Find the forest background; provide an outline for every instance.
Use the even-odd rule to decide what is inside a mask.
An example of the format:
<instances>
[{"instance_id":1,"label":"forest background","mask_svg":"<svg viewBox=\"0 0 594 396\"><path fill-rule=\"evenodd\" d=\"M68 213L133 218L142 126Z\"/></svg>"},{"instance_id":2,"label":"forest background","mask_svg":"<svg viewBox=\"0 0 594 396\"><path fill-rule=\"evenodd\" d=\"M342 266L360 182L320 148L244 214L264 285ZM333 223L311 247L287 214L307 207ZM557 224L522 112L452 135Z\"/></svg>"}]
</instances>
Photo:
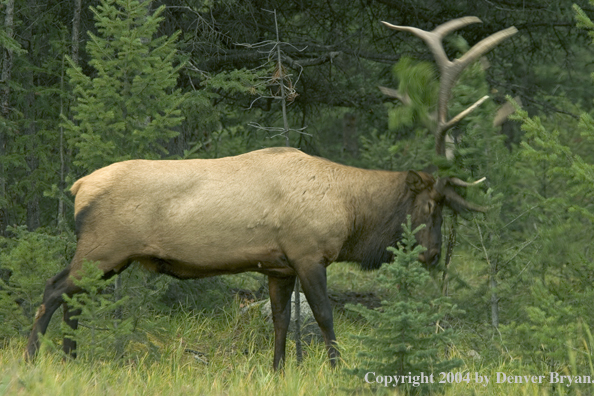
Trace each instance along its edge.
<instances>
[{"instance_id":1,"label":"forest background","mask_svg":"<svg viewBox=\"0 0 594 396\"><path fill-rule=\"evenodd\" d=\"M508 370L540 374L552 371L594 376L592 360L594 317L591 312L594 274L594 208L593 31L587 16L594 16L594 6L584 1L426 1L422 0L312 1L223 0L217 1L66 1L5 0L1 1L0 155L0 313L2 350L18 352L26 339L46 280L68 264L75 248L73 202L67 188L78 178L112 162L135 158L168 159L224 157L264 147L288 145L341 163L373 169L433 171L436 176L452 175L470 181L486 176L487 182L468 190L467 200L490 206L488 214L460 216L445 212L444 239L456 232L447 278L434 271L420 298L435 299L445 293L458 308L441 321L442 328L456 329L456 337L438 354L462 358L461 372ZM205 350L206 327L187 327L190 321L219 329L220 342L246 328L259 329L256 318L241 319L237 289L252 290L251 299L265 298L265 280L256 274L184 283L142 272L118 278L115 299L129 295L110 315L112 349L92 340L86 358L113 356L136 362L169 357L186 368L184 350ZM446 52L452 60L489 35L514 25L519 31L466 70L453 91L449 114L456 114L486 94L491 98L451 130L456 149L451 160L436 157L429 116L436 106L439 76L425 43L410 34L387 29L379 21L431 30L443 22L466 15L478 16L483 23L470 25L443 40ZM393 291L378 284L377 274L360 272L355 265L340 263L329 268L329 286L337 301L376 302L393 297ZM318 373L323 357L312 362L314 378L269 377L266 358L260 373L261 387L283 385L300 395L313 382L321 391L343 387L377 391L363 382L326 383L327 376ZM208 353L211 363L220 355L224 366L234 368L244 349L272 354L269 328L255 339L238 338L228 350ZM28 376L26 366L11 367L16 359L2 361L1 389L16 390L20 385L31 391L45 381ZM348 333L371 334L372 325L339 303L336 309L338 326ZM338 331L348 367L358 367L360 344ZM413 100L400 101L383 95L377 86L392 87ZM535 394L566 392L561 386L526 388ZM55 322L46 340L49 350L62 331ZM240 384L222 377L219 392ZM514 115L509 115L510 102L516 103Z\"/></svg>"}]
</instances>

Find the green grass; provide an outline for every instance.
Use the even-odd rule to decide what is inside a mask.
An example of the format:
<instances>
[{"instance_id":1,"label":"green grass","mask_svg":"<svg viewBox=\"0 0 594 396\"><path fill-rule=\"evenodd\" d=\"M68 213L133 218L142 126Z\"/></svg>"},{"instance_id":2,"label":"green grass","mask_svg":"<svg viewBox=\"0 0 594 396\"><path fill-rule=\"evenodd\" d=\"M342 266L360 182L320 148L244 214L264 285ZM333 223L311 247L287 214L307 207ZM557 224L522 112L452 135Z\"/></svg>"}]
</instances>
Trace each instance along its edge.
<instances>
[{"instance_id":1,"label":"green grass","mask_svg":"<svg viewBox=\"0 0 594 396\"><path fill-rule=\"evenodd\" d=\"M324 345L317 343L304 346L304 362L297 367L293 340L289 340L287 348L287 362L284 374L275 373L272 369L274 335L272 325L265 322L257 310L242 313L242 301L229 299L217 308L200 311L184 311L183 306L170 312L159 310L144 312L139 327L147 329L147 339L140 338L128 344L124 358L116 359L106 356L87 356L85 343L79 345L80 358L76 360L64 360L60 351L61 341L57 329L60 316L57 312L37 359L31 363L23 362L26 337L13 337L4 345L0 344L0 395L246 395L305 395L380 394L401 394L398 388L369 384L361 378L348 374L346 369L360 367L362 363L357 354L365 347L349 335L370 332L369 326L348 314L335 313L335 328L342 357L339 367L333 370L328 363ZM495 384L496 372L504 372L509 375L548 375L546 368L535 369L533 363L524 363L510 352L489 353L495 340L486 338L479 344L472 331L459 324L462 336L449 352L465 361L459 372L474 378L475 373L492 379L488 386L470 381L437 388L442 395L588 395L593 393L594 385L551 388L551 384ZM329 267L328 282L334 292L375 292L374 272L361 272L354 264L340 264ZM239 275L227 278L229 287L257 288L261 283L259 278ZM594 340L585 336L583 349L589 356ZM580 375L594 375L594 371L582 363ZM476 349L483 357L474 361L467 353ZM201 352L198 359L186 349ZM436 381L440 378L438 373L434 373Z\"/></svg>"},{"instance_id":2,"label":"green grass","mask_svg":"<svg viewBox=\"0 0 594 396\"><path fill-rule=\"evenodd\" d=\"M255 315L241 314L237 303L222 315L211 315L180 313L161 321L162 326L151 338L159 353L152 353L139 344L131 344L127 355L135 358L122 360L92 359L84 356L80 359L64 361L59 351L54 349L51 343L46 345L34 363L27 363L22 360L26 340L12 341L0 351L0 395L187 395L255 395L274 394L310 396L340 394L358 389L363 392L368 388L363 381L345 373L343 369L356 359L357 344L346 333L359 333L363 327L348 322L337 316L336 331L343 335L341 344L344 360L339 369L332 369L327 361L325 347L320 344L305 345L303 365L296 367L294 343L290 342L287 351L287 363L284 376L272 371L273 343L272 328ZM184 350L190 349L202 352L208 365Z\"/></svg>"},{"instance_id":3,"label":"green grass","mask_svg":"<svg viewBox=\"0 0 594 396\"><path fill-rule=\"evenodd\" d=\"M295 363L294 342L288 342L286 371L283 375L272 371L273 337L271 325L266 324L255 314L241 314L238 301L219 315L207 314L177 313L172 316L151 318L159 323L157 330L150 335L155 350L151 351L144 344L130 343L125 359L92 359L84 355L84 346L81 346L82 358L63 361L60 351L52 343L59 343L58 338L47 341L38 357L33 363L25 363L22 358L26 339L14 339L0 350L0 395L237 395L264 395L268 394L313 396L351 394L398 394L398 388L385 388L377 384L367 384L363 379L348 374L344 369L355 367L360 363L356 353L362 348L349 334L359 334L369 330L365 325L350 321L345 315L336 315L336 327L343 359L338 369L332 369L328 363L324 346L320 344L305 345L304 362L299 367ZM542 374L516 361L504 360L491 365L467 358L461 373L488 375L492 382L485 387L472 381L469 385L464 382L440 389L447 395L498 395L511 394L516 395L581 394L577 387L552 389L549 384L493 384L497 371L513 375ZM208 364L187 353L186 349L200 351ZM464 358L463 353L454 347L453 353Z\"/></svg>"},{"instance_id":4,"label":"green grass","mask_svg":"<svg viewBox=\"0 0 594 396\"><path fill-rule=\"evenodd\" d=\"M377 292L377 287L376 283L377 273L376 271L362 271L359 264L355 263L334 263L327 268L327 281L329 289L336 291L347 292L347 291L366 292Z\"/></svg>"}]
</instances>

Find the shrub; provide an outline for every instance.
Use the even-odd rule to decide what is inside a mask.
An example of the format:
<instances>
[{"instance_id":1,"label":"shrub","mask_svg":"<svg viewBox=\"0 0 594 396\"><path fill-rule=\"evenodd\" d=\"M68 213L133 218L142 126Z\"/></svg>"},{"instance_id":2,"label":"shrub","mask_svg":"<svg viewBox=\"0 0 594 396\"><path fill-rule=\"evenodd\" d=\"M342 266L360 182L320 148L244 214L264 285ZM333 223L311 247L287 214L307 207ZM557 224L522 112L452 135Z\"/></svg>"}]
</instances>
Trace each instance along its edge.
<instances>
[{"instance_id":1,"label":"shrub","mask_svg":"<svg viewBox=\"0 0 594 396\"><path fill-rule=\"evenodd\" d=\"M351 371L360 376L374 370L378 375L414 375L448 372L462 364L461 359L449 359L444 352L455 336L454 330L443 325L446 316L461 312L444 297L433 297L427 291L431 281L430 273L418 262L418 255L425 249L417 244L414 236L422 227L411 230L410 216L406 225L404 225L403 240L398 244L398 250L392 247L388 248L395 255L392 263L383 265L378 274L378 284L385 289L393 290L396 297L387 301L382 301L381 308L371 310L361 305L349 307L360 314L369 322L373 330L369 335L357 336L366 349L358 354L362 359L361 366ZM410 384L402 384L401 388L411 390L428 389L427 383L417 388Z\"/></svg>"}]
</instances>

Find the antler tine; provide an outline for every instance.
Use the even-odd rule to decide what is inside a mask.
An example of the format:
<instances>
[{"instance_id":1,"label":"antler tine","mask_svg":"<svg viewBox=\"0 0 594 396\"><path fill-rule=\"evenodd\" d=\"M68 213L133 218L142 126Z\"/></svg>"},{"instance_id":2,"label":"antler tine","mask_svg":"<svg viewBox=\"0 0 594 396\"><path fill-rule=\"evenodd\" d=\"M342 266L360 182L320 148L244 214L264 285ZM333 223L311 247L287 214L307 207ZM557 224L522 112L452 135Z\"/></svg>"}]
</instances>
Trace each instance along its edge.
<instances>
[{"instance_id":1,"label":"antler tine","mask_svg":"<svg viewBox=\"0 0 594 396\"><path fill-rule=\"evenodd\" d=\"M470 16L458 18L444 23L436 27L432 32L439 35L443 38L452 32L473 23L483 23L478 17Z\"/></svg>"},{"instance_id":2,"label":"antler tine","mask_svg":"<svg viewBox=\"0 0 594 396\"><path fill-rule=\"evenodd\" d=\"M436 149L437 153L443 155L445 152L445 136L448 130L470 113L486 100L488 96L482 98L447 122L447 104L453 87L463 70L471 63L477 60L504 40L515 34L518 30L513 26L493 34L476 44L460 58L453 61L447 69L442 70L442 78L439 91L438 112L438 125L436 133Z\"/></svg>"},{"instance_id":3,"label":"antler tine","mask_svg":"<svg viewBox=\"0 0 594 396\"><path fill-rule=\"evenodd\" d=\"M402 26L394 25L384 21L381 21L384 25L392 29L412 33L423 40L429 47L432 52L441 71L442 70L450 66L451 63L447 57L443 48L441 41L443 37L439 32L432 31L431 33L418 28L406 26ZM443 26L449 24L447 23L438 26L438 29Z\"/></svg>"},{"instance_id":4,"label":"antler tine","mask_svg":"<svg viewBox=\"0 0 594 396\"><path fill-rule=\"evenodd\" d=\"M512 27L505 29L493 34L476 44L457 61L461 64L462 70L470 63L474 62L487 52L494 48L496 46L502 41L510 37L519 31L513 25Z\"/></svg>"},{"instance_id":5,"label":"antler tine","mask_svg":"<svg viewBox=\"0 0 594 396\"><path fill-rule=\"evenodd\" d=\"M462 111L457 115L448 121L443 127L440 132L443 135L457 123L473 111L485 101L490 97L486 95L480 99L476 101L473 105Z\"/></svg>"},{"instance_id":6,"label":"antler tine","mask_svg":"<svg viewBox=\"0 0 594 396\"><path fill-rule=\"evenodd\" d=\"M449 180L450 184L462 187L468 187L477 185L481 183L486 180L486 176L474 182L468 183L470 182L461 181L463 180L453 177L449 178Z\"/></svg>"},{"instance_id":7,"label":"antler tine","mask_svg":"<svg viewBox=\"0 0 594 396\"><path fill-rule=\"evenodd\" d=\"M429 47L433 54L439 67L443 73L447 68L451 67L451 62L447 57L443 48L442 39L450 33L470 24L483 22L479 18L471 16L459 18L444 23L436 27L433 31L430 32L414 27L394 25L384 21L381 22L389 28L400 31L409 32L424 40Z\"/></svg>"},{"instance_id":8,"label":"antler tine","mask_svg":"<svg viewBox=\"0 0 594 396\"><path fill-rule=\"evenodd\" d=\"M466 182L454 177L444 177L437 180L434 189L445 196L447 204L455 211L461 213L468 211L483 212L487 212L488 207L477 205L467 201L459 195L456 192L452 187L453 186L468 187L477 185L487 179L484 177L472 183Z\"/></svg>"}]
</instances>

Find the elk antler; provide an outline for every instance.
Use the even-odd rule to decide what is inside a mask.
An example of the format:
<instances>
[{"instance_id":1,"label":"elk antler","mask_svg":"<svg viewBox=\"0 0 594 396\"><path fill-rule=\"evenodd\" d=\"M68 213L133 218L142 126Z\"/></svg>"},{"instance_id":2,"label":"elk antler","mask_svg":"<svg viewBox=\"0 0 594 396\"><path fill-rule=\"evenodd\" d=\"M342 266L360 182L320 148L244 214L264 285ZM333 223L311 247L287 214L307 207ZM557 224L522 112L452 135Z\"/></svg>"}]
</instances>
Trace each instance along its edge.
<instances>
[{"instance_id":1,"label":"elk antler","mask_svg":"<svg viewBox=\"0 0 594 396\"><path fill-rule=\"evenodd\" d=\"M450 184L462 187L468 187L477 185L481 183L486 180L486 176L476 181L471 183L467 182L465 182L457 178L453 177L449 178L449 180Z\"/></svg>"},{"instance_id":2,"label":"elk antler","mask_svg":"<svg viewBox=\"0 0 594 396\"><path fill-rule=\"evenodd\" d=\"M474 182L466 182L454 177L442 177L437 180L435 184L435 190L445 198L447 203L454 211L459 212L473 211L478 212L485 212L489 209L483 206L477 205L467 201L455 192L452 186L467 187L474 186L480 184L487 179L484 177Z\"/></svg>"},{"instance_id":3,"label":"elk antler","mask_svg":"<svg viewBox=\"0 0 594 396\"><path fill-rule=\"evenodd\" d=\"M383 21L381 22L389 28L412 33L424 40L432 52L440 71L440 82L437 112L437 124L435 132L436 150L438 155L446 155L446 146L445 142L447 131L486 100L489 96L484 96L472 105L448 121L447 116L447 108L452 89L463 70L470 64L478 59L505 39L515 34L517 30L514 26L500 31L484 39L475 45L461 57L453 61L449 60L443 47L442 40L448 34L467 25L481 22L480 18L469 16L452 20L438 26L431 33L414 27L394 25Z\"/></svg>"}]
</instances>

